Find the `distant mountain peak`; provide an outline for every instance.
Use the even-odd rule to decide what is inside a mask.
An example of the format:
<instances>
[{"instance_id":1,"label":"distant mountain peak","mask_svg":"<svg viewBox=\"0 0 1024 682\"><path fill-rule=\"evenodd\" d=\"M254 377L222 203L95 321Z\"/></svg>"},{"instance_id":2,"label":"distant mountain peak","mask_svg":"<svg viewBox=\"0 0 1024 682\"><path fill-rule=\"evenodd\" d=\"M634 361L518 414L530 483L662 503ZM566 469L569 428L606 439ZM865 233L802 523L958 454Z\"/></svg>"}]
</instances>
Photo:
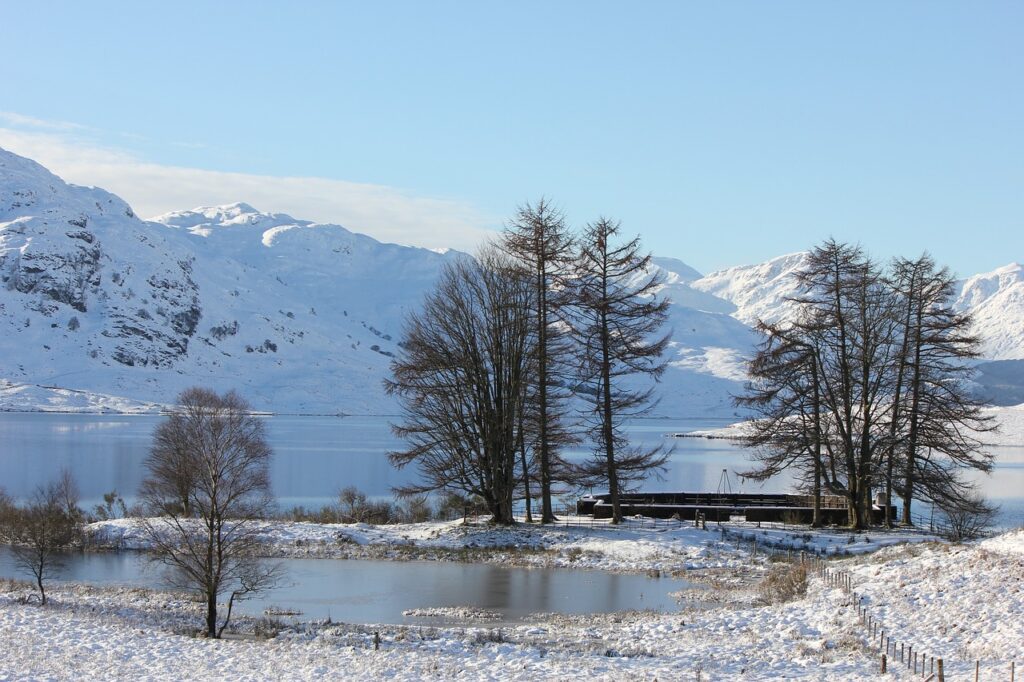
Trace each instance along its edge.
<instances>
[{"instance_id":1,"label":"distant mountain peak","mask_svg":"<svg viewBox=\"0 0 1024 682\"><path fill-rule=\"evenodd\" d=\"M652 257L652 263L670 274L670 281L691 282L699 279L704 276L698 271L677 258L665 257ZM674 279L671 275L675 275Z\"/></svg>"},{"instance_id":2,"label":"distant mountain peak","mask_svg":"<svg viewBox=\"0 0 1024 682\"><path fill-rule=\"evenodd\" d=\"M261 409L318 412L378 413L395 409L380 386L394 357L399 356L403 321L419 307L444 264L462 256L457 251L386 244L340 226L261 211L243 201L167 213L151 221L140 221L123 200L101 189L69 185L35 162L0 149L0 359L0 378L21 385L58 386L155 403L169 403L181 389L198 383L219 390L235 387ZM659 411L664 415L733 414L730 395L739 392L746 359L758 340L752 322L784 318L797 287L793 273L803 265L805 252L704 275L676 258L654 257L651 269L665 273L664 295L671 300L668 326L672 331ZM957 305L973 313L986 342L986 359L1024 359L1024 266L1013 263L959 282ZM0 390L0 408L12 404Z\"/></svg>"},{"instance_id":3,"label":"distant mountain peak","mask_svg":"<svg viewBox=\"0 0 1024 682\"><path fill-rule=\"evenodd\" d=\"M310 225L310 221L300 221L287 214L261 212L247 203L238 202L230 204L196 208L184 211L175 211L163 214L152 219L155 222L172 227L186 230L200 236L208 236L215 230L244 227L269 227L287 224L294 225Z\"/></svg>"}]
</instances>

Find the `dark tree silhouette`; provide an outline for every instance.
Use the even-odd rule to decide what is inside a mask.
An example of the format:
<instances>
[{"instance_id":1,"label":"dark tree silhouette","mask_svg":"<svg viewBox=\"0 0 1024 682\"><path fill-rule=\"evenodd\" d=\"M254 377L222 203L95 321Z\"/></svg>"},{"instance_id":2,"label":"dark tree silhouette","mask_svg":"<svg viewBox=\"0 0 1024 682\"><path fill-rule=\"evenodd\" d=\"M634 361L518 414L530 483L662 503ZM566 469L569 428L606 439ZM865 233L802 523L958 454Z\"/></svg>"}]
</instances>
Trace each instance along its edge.
<instances>
[{"instance_id":1,"label":"dark tree silhouette","mask_svg":"<svg viewBox=\"0 0 1024 682\"><path fill-rule=\"evenodd\" d=\"M971 370L966 362L977 356L977 339L967 332L971 321L948 308L954 279L925 256L916 261L896 260L888 277L857 247L829 241L811 251L797 277L802 291L790 300L798 311L793 321L758 326L765 338L749 367L751 381L738 403L753 409L756 418L750 426L757 467L746 475L764 479L792 466L813 479L816 500L820 475L826 489L846 497L852 528L863 528L871 523L872 491L884 484L888 501L894 488L904 497L904 522L910 521L910 504L916 490L948 508L958 502L967 508L978 509L973 491L958 475L965 468L989 471L992 458L980 450L979 435L992 427L966 389Z\"/></svg>"},{"instance_id":2,"label":"dark tree silhouette","mask_svg":"<svg viewBox=\"0 0 1024 682\"><path fill-rule=\"evenodd\" d=\"M525 204L519 208L514 219L507 225L501 244L502 249L530 273L533 289L531 324L537 340L533 346L535 370L535 393L531 401L534 413L529 418L536 432L535 440L522 443L526 447L536 448L541 497L541 522L548 523L555 520L552 503L552 484L565 467L559 452L562 447L575 441L566 421L568 412L566 391L562 388L570 373L571 348L567 341L564 329L567 281L573 258L573 245L562 213L543 198L535 204Z\"/></svg>"},{"instance_id":3,"label":"dark tree silhouette","mask_svg":"<svg viewBox=\"0 0 1024 682\"><path fill-rule=\"evenodd\" d=\"M903 502L902 523L912 525L912 502L916 493L941 504L944 509L954 508L958 500L966 508L977 508L977 495L953 481L950 470L967 468L989 472L992 467L992 456L983 451L979 435L994 428L991 417L983 415L982 403L971 396L967 385L973 371L969 362L980 357L980 339L971 333L972 320L969 315L956 313L951 307L956 281L947 268L938 268L928 253L915 260L895 259L892 269L891 283L901 314L901 353L898 364L897 386L892 423L893 445L902 454L903 473L899 492Z\"/></svg>"},{"instance_id":4,"label":"dark tree silhouette","mask_svg":"<svg viewBox=\"0 0 1024 682\"><path fill-rule=\"evenodd\" d=\"M392 378L385 382L387 392L398 397L403 407L403 422L393 427L395 433L409 443L408 449L388 454L391 461L398 469L415 463L422 482L398 489L399 494L412 495L438 490L456 491L484 499L495 523L514 523L512 505L519 478L516 471L517 455L533 436L522 433L536 360L533 316L535 291L530 274L493 250L485 251L477 260L465 258L445 268L434 291L427 295L423 309L407 318L401 357L392 363Z\"/></svg>"},{"instance_id":5,"label":"dark tree silhouette","mask_svg":"<svg viewBox=\"0 0 1024 682\"><path fill-rule=\"evenodd\" d=\"M667 365L661 359L670 335L656 337L667 316L668 300L657 295L664 282L658 275L650 273L650 255L639 255L639 237L620 244L614 244L620 233L619 223L602 219L588 226L581 240L575 289L577 317L574 326L578 340L580 374L579 382L594 406L587 416L591 440L595 445L594 457L581 467L585 478L607 481L609 487L613 524L623 519L618 495L628 484L664 467L668 454L661 449L640 449L631 446L621 430L626 419L644 414L655 404L653 388L636 388L638 377L659 378Z\"/></svg>"},{"instance_id":6,"label":"dark tree silhouette","mask_svg":"<svg viewBox=\"0 0 1024 682\"><path fill-rule=\"evenodd\" d=\"M68 470L63 470L56 480L36 489L26 505L20 508L12 505L9 500L0 500L1 511L6 518L4 539L10 542L15 564L33 576L43 605L47 603L45 581L60 571L63 566L63 554L79 537L80 526L84 516L78 505L78 490L75 482Z\"/></svg>"},{"instance_id":7,"label":"dark tree silhouette","mask_svg":"<svg viewBox=\"0 0 1024 682\"><path fill-rule=\"evenodd\" d=\"M748 366L749 378L745 394L735 400L738 405L750 409L757 417L748 424L748 447L752 448L757 466L741 475L754 480L764 480L794 467L800 477L811 480L811 491L813 498L812 527L818 527L822 524L821 515L822 478L825 472L825 429L823 423L821 375L817 363L818 353L814 346L815 336L807 323L775 324L760 322L757 327L763 338L755 356Z\"/></svg>"},{"instance_id":8,"label":"dark tree silhouette","mask_svg":"<svg viewBox=\"0 0 1024 682\"><path fill-rule=\"evenodd\" d=\"M275 505L270 492L269 465L272 453L266 439L263 419L252 414L250 405L233 391L222 395L203 388L191 388L179 395L177 409L155 430L153 447L145 463L146 476L140 490L141 500L156 517L144 519L143 526L153 547L155 558L172 569L167 575L176 586L201 593L207 603L206 632L211 637L219 638L229 623L234 603L271 587L279 576L279 566L259 559L260 540L256 521L265 518ZM228 608L222 623L218 623L218 595L229 593Z\"/></svg>"}]
</instances>

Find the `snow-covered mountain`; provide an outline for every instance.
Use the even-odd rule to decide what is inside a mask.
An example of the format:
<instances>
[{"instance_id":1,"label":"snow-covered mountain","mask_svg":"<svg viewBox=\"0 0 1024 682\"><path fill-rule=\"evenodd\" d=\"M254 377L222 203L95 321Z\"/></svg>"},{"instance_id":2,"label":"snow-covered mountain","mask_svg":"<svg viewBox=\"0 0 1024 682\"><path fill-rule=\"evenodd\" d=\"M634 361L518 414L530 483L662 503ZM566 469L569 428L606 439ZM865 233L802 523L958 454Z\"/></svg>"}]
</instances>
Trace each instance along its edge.
<instances>
[{"instance_id":1,"label":"snow-covered mountain","mask_svg":"<svg viewBox=\"0 0 1024 682\"><path fill-rule=\"evenodd\" d=\"M759 320L774 322L785 318L792 309L786 299L797 294L797 284L793 275L803 265L805 254L801 252L780 256L760 264L739 266L715 272L693 281L691 286L696 290L727 300L736 307L732 314L737 319L752 326Z\"/></svg>"},{"instance_id":2,"label":"snow-covered mountain","mask_svg":"<svg viewBox=\"0 0 1024 682\"><path fill-rule=\"evenodd\" d=\"M984 341L984 357L994 360L1024 360L1024 266L1017 263L1012 263L991 272L977 275L960 282L959 292L954 307L958 310L971 312L974 317L976 331Z\"/></svg>"},{"instance_id":3,"label":"snow-covered mountain","mask_svg":"<svg viewBox=\"0 0 1024 682\"><path fill-rule=\"evenodd\" d=\"M69 185L34 162L0 149L0 409L153 409L153 404L170 402L181 389L195 384L238 390L262 410L308 413L393 413L395 406L380 387L400 339L404 315L419 304L445 262L461 255L384 243L335 225L311 223L282 214L263 213L244 203L165 214L151 221L140 220L124 201L100 189ZM802 263L803 254L789 254L761 264L728 269L705 276L675 258L656 258L653 265L665 274L664 293L671 298L669 368L662 380L659 414L673 416L732 415L731 397L742 389L743 363L757 339L750 326L758 317L775 320L787 314L785 299L795 291L792 274ZM972 310L984 324L992 359L1016 361L1024 356L1024 287L1019 265L964 281L958 305ZM1018 370L993 364L997 385Z\"/></svg>"},{"instance_id":4,"label":"snow-covered mountain","mask_svg":"<svg viewBox=\"0 0 1024 682\"><path fill-rule=\"evenodd\" d=\"M200 382L221 389L235 387L260 408L284 411L381 412L391 408L379 386L397 345L404 313L418 304L443 263L456 255L378 242L335 225L320 225L278 214L265 214L243 204L169 214L152 223L138 219L125 202L101 190L68 185L34 162L0 150L0 377L16 384L49 385L166 403L183 388Z\"/></svg>"}]
</instances>

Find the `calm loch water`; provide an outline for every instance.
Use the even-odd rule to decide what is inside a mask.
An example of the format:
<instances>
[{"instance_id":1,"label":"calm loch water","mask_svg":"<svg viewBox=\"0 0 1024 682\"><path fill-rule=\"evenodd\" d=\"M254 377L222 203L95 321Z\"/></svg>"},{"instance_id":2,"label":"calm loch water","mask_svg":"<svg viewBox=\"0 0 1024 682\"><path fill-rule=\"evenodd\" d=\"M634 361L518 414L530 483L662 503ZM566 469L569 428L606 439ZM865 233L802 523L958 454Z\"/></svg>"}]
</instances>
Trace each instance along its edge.
<instances>
[{"instance_id":1,"label":"calm loch water","mask_svg":"<svg viewBox=\"0 0 1024 682\"><path fill-rule=\"evenodd\" d=\"M0 486L16 497L24 497L65 467L73 473L81 490L83 505L91 507L100 501L104 493L114 489L130 500L138 488L153 429L162 419L156 416L71 415L36 413L0 413ZM390 497L392 487L410 482L416 475L414 470L396 471L388 462L385 453L402 445L390 432L388 417L268 416L267 433L275 454L272 464L272 486L282 508L298 505L315 508L333 501L339 489L352 484L370 496ZM628 430L634 442L649 445L661 443L675 448L667 470L660 478L652 477L643 486L651 490L717 490L723 483L722 469L729 471L728 485L735 491L787 492L791 481L786 476L761 485L739 479L735 473L748 467L745 452L735 444L720 440L667 438L667 434L725 425L726 420L651 419L634 421ZM995 448L997 467L994 475L976 477L985 493L1002 507L1000 525L1011 527L1024 525L1024 447ZM585 457L585 451L578 448L568 453L570 459Z\"/></svg>"}]
</instances>

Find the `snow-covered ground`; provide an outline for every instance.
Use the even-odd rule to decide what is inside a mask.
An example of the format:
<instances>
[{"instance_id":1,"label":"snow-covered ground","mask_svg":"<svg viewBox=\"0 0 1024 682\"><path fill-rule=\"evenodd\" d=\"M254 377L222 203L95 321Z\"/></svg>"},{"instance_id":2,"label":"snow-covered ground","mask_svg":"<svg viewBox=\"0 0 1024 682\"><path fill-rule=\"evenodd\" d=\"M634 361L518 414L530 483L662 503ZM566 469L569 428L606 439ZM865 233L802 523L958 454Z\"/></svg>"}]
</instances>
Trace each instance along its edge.
<instances>
[{"instance_id":1,"label":"snow-covered ground","mask_svg":"<svg viewBox=\"0 0 1024 682\"><path fill-rule=\"evenodd\" d=\"M182 635L199 622L197 605L177 595L118 588L104 590L63 585L51 588L51 607L20 604L30 587L0 582L0 679L399 679L767 680L771 679L858 680L877 677L878 653L869 645L849 595L812 575L806 595L788 603L757 605L749 581L715 581L715 603L690 601L694 595L682 595L678 613L632 612L572 617L540 614L517 626L432 627L312 622L288 628L267 641L244 637L219 642ZM828 563L852 575L853 585L888 634L944 658L949 679L963 679L980 659L983 679L1007 679L1010 661L1024 662L1024 531L1016 531L977 544L953 546L937 543L901 545ZM594 529L500 530L435 523L386 528L289 524L267 533L284 547L298 538L313 542L344 530L351 543L363 546L401 540L418 545L457 547L532 544L558 550L590 545L618 558L619 566L655 567L667 555L685 555L696 573L702 565L700 553L730 557L716 562L742 571L751 566L750 544L732 539L766 530L731 524L724 543L718 530ZM874 550L889 541L835 532L810 535L811 546L837 546L843 536ZM915 679L907 669L892 663L887 679ZM764 537L794 539L795 531L777 528ZM251 633L257 623L242 619L238 631ZM379 652L372 647L375 630L382 636ZM103 530L110 533L126 524L107 524ZM760 555L759 569L773 564Z\"/></svg>"},{"instance_id":2,"label":"snow-covered ground","mask_svg":"<svg viewBox=\"0 0 1024 682\"><path fill-rule=\"evenodd\" d=\"M0 411L19 412L49 412L94 414L98 413L123 414L157 414L168 407L158 403L147 402L92 392L32 384L10 382L0 378Z\"/></svg>"},{"instance_id":3,"label":"snow-covered ground","mask_svg":"<svg viewBox=\"0 0 1024 682\"><path fill-rule=\"evenodd\" d=\"M707 525L707 530L693 527L692 522L629 520L620 528L585 517L562 517L562 525L544 527L520 524L510 528L494 527L482 522L466 525L460 521L386 525L354 524L321 524L276 521L262 523L260 531L268 556L283 557L444 560L489 562L531 567L592 569L640 573L658 571L665 574L711 568L737 568L750 565L748 551L756 545L762 555L769 550L797 554L802 551L830 556L856 555L899 544L935 540L936 536L915 530L896 530L884 533L851 533L841 529L810 532L802 528L740 522ZM96 547L145 551L150 545L140 523L132 518L92 523L86 530Z\"/></svg>"},{"instance_id":4,"label":"snow-covered ground","mask_svg":"<svg viewBox=\"0 0 1024 682\"><path fill-rule=\"evenodd\" d=\"M1017 447L1024 446L1024 404L1013 406L1006 406L985 408L985 414L993 417L998 427L994 432L982 434L981 439L991 446L1000 447ZM690 431L680 435L692 437L739 439L744 436L745 422L738 422L722 428Z\"/></svg>"}]
</instances>

